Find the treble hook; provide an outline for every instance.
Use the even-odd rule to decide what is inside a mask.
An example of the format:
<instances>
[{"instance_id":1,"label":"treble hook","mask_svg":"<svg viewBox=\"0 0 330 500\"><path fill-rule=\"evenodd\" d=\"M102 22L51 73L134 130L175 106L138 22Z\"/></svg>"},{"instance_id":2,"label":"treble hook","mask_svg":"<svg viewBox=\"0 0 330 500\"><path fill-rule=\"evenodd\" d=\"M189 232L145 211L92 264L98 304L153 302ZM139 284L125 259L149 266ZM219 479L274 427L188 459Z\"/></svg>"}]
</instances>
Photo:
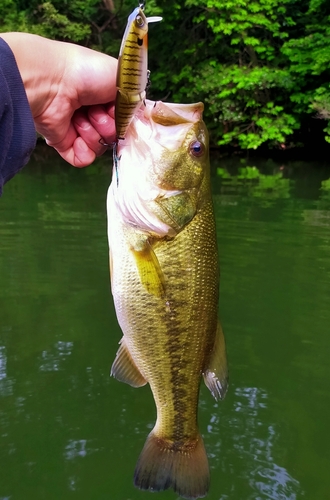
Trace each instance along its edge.
<instances>
[{"instance_id":1,"label":"treble hook","mask_svg":"<svg viewBox=\"0 0 330 500\"><path fill-rule=\"evenodd\" d=\"M107 143L102 139L104 138L100 138L98 142L103 146L107 147L112 148L113 152L113 163L115 170L117 185L117 187L119 183L118 166L119 162L121 158L121 156L118 156L117 152L118 144L118 140L114 141L116 142Z\"/></svg>"}]
</instances>

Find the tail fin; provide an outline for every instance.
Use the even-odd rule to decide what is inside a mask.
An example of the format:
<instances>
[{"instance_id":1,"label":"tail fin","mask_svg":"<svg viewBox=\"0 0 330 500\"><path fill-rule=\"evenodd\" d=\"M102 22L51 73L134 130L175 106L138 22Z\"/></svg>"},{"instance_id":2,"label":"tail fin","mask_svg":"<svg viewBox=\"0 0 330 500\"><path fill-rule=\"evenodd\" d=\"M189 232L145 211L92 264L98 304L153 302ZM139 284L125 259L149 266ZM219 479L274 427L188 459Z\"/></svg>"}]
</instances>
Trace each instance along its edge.
<instances>
[{"instance_id":1,"label":"tail fin","mask_svg":"<svg viewBox=\"0 0 330 500\"><path fill-rule=\"evenodd\" d=\"M135 471L134 482L135 486L143 490L158 491L164 490L172 487L177 494L186 499L196 499L206 496L209 488L209 470L208 461L202 437L199 434L196 439L190 441L183 444L170 441L157 437L152 430L148 437L138 460Z\"/></svg>"}]
</instances>

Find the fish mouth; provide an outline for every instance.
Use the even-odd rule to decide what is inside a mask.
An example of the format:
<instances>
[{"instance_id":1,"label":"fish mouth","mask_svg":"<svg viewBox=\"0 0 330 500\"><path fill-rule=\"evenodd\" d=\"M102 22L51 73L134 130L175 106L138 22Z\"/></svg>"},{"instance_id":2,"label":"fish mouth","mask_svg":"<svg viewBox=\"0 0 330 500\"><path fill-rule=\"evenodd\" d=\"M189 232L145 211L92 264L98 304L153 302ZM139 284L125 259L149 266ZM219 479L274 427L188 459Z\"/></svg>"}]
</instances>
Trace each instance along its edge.
<instances>
[{"instance_id":1,"label":"fish mouth","mask_svg":"<svg viewBox=\"0 0 330 500\"><path fill-rule=\"evenodd\" d=\"M150 145L152 142L152 155L155 163L157 162L165 151L170 152L174 152L180 149L188 133L197 130L201 127L204 104L201 102L190 104L166 103L159 101L145 100L135 115L127 131L125 140L119 142L117 154L119 156L129 154L135 164L134 157L137 159L138 163L144 162L150 155Z\"/></svg>"},{"instance_id":2,"label":"fish mouth","mask_svg":"<svg viewBox=\"0 0 330 500\"><path fill-rule=\"evenodd\" d=\"M155 101L145 100L144 114L145 118L150 119L155 123L165 126L173 126L188 123L192 124L201 121L204 108L204 104L201 102L190 104L164 103L161 101Z\"/></svg>"}]
</instances>

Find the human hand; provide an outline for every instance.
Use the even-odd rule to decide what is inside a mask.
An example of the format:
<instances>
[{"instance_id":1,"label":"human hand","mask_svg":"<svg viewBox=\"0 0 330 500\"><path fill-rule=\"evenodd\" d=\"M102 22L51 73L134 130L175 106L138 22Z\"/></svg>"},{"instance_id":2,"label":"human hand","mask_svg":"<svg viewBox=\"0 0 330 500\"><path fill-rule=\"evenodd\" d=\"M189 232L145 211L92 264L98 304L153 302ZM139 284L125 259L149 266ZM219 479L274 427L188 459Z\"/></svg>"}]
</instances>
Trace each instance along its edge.
<instances>
[{"instance_id":1,"label":"human hand","mask_svg":"<svg viewBox=\"0 0 330 500\"><path fill-rule=\"evenodd\" d=\"M1 35L13 51L25 88L37 131L43 136L48 144L56 149L65 160L76 167L83 167L92 163L96 157L103 153L107 148L102 143L110 143L115 140L114 103L116 92L116 76L117 60L104 54L77 45L50 40L39 36L25 33L5 33Z\"/></svg>"}]
</instances>

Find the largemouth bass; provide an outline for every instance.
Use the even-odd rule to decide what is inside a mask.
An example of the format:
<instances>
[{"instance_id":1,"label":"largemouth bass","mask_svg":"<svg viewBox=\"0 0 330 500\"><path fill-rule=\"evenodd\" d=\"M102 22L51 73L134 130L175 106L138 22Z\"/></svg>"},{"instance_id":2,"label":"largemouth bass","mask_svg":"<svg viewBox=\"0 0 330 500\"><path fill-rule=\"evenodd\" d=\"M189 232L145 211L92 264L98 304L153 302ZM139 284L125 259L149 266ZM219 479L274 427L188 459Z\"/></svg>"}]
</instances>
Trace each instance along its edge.
<instances>
[{"instance_id":1,"label":"largemouth bass","mask_svg":"<svg viewBox=\"0 0 330 500\"><path fill-rule=\"evenodd\" d=\"M209 485L209 467L203 441L197 425L197 414L200 382L202 377L215 399L224 398L227 388L227 366L224 337L218 318L219 273L215 225L211 195L207 130L202 120L203 104L171 104L147 100L134 117L126 136L126 140L119 143L117 171L110 186L107 199L111 284L117 316L123 335L111 372L114 377L135 387L150 384L157 409L156 425L149 435L137 463L134 482L138 488L157 491L172 487L182 497L192 499L206 496Z\"/></svg>"}]
</instances>

